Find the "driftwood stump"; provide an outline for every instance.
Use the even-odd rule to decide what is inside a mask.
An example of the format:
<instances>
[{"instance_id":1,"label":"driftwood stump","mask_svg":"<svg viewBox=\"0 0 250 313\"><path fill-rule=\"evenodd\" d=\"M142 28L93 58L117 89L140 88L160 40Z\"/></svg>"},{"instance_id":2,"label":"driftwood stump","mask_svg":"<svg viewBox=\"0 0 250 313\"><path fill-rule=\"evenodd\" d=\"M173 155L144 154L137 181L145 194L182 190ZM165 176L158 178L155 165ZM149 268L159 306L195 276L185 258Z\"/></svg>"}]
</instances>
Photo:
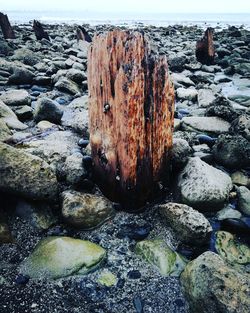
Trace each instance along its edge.
<instances>
[{"instance_id":1,"label":"driftwood stump","mask_svg":"<svg viewBox=\"0 0 250 313\"><path fill-rule=\"evenodd\" d=\"M142 33L116 30L103 35L95 36L92 46L89 50L88 61L89 108L90 120L90 140L94 167L93 172L95 180L104 194L113 201L121 203L124 208L130 210L135 210L144 205L151 196L155 185L159 182L165 181L168 175L169 161L169 156L172 145L172 140L174 109L174 88L169 78L167 61L166 56L157 56L151 49L149 44Z\"/></svg>"},{"instance_id":2,"label":"driftwood stump","mask_svg":"<svg viewBox=\"0 0 250 313\"><path fill-rule=\"evenodd\" d=\"M0 12L0 24L4 38L7 39L15 39L15 35L13 30L11 26L9 21L8 16Z\"/></svg>"},{"instance_id":3,"label":"driftwood stump","mask_svg":"<svg viewBox=\"0 0 250 313\"><path fill-rule=\"evenodd\" d=\"M210 65L214 63L215 49L214 50L213 35L213 30L212 28L208 28L205 33L203 38L202 39L197 41L196 48L196 56L197 60L203 64Z\"/></svg>"},{"instance_id":4,"label":"driftwood stump","mask_svg":"<svg viewBox=\"0 0 250 313\"><path fill-rule=\"evenodd\" d=\"M92 42L92 39L88 32L86 31L84 27L79 26L77 29L77 40L81 40L89 42Z\"/></svg>"},{"instance_id":5,"label":"driftwood stump","mask_svg":"<svg viewBox=\"0 0 250 313\"><path fill-rule=\"evenodd\" d=\"M45 31L44 30L42 25L39 21L35 20L33 22L33 28L35 35L37 39L38 40L42 40L44 38L48 40L50 40L48 33Z\"/></svg>"}]
</instances>

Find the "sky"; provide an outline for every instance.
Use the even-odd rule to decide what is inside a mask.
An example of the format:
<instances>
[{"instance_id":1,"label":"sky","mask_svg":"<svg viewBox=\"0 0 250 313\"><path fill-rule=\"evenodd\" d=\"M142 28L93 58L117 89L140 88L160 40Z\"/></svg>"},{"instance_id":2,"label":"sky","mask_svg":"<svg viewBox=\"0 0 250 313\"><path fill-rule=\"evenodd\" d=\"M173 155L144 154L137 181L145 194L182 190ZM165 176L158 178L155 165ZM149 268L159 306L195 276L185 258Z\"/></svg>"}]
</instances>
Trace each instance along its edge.
<instances>
[{"instance_id":1,"label":"sky","mask_svg":"<svg viewBox=\"0 0 250 313\"><path fill-rule=\"evenodd\" d=\"M40 1L36 0L0 0L0 11L15 10L54 10L59 11L63 10L80 11L103 12L122 12L145 13L222 13L250 13L250 0L121 0L45 0Z\"/></svg>"}]
</instances>

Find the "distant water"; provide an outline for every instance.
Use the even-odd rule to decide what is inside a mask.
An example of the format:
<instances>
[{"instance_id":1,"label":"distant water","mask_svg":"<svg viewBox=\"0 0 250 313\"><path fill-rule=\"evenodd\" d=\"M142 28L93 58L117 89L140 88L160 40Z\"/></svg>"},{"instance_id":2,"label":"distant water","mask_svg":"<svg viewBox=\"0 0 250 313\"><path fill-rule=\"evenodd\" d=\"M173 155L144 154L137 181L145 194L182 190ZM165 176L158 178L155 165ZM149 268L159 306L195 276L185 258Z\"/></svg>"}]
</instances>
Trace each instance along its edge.
<instances>
[{"instance_id":1,"label":"distant water","mask_svg":"<svg viewBox=\"0 0 250 313\"><path fill-rule=\"evenodd\" d=\"M116 13L118 14L110 13L98 13L83 11L10 11L5 13L9 14L9 18L12 23L27 23L34 19L37 19L45 23L56 23L81 24L88 23L92 25L103 24L109 23L110 24L120 25L125 24L134 25L138 23L142 23L147 25L166 26L176 24L190 25L211 26L215 27L219 25L223 27L230 25L236 25L238 26L243 25L248 28L250 28L250 14L184 14L136 14Z\"/></svg>"}]
</instances>

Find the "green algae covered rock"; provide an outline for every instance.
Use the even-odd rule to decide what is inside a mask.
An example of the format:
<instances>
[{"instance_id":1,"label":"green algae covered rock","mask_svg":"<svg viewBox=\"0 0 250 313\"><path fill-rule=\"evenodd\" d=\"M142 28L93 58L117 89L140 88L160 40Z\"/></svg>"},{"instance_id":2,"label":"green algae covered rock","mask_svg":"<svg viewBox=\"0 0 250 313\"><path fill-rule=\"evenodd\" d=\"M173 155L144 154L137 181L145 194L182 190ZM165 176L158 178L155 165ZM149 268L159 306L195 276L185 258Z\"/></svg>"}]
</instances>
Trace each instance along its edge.
<instances>
[{"instance_id":1,"label":"green algae covered rock","mask_svg":"<svg viewBox=\"0 0 250 313\"><path fill-rule=\"evenodd\" d=\"M145 260L155 266L156 266L160 273L164 276L179 276L181 272L182 272L186 265L186 261L180 255L169 248L163 240L144 240L146 241L137 242L135 252Z\"/></svg>"},{"instance_id":2,"label":"green algae covered rock","mask_svg":"<svg viewBox=\"0 0 250 313\"><path fill-rule=\"evenodd\" d=\"M117 281L117 277L111 272L106 270L102 272L99 277L98 280L99 283L104 286L109 287L116 285Z\"/></svg>"},{"instance_id":3,"label":"green algae covered rock","mask_svg":"<svg viewBox=\"0 0 250 313\"><path fill-rule=\"evenodd\" d=\"M204 313L249 313L250 301L249 293L250 283L249 276L245 273L239 272L225 262L223 260L220 256L212 252L208 251L189 263L181 274L180 279L186 298L189 302L190 306L190 312L195 313L199 312Z\"/></svg>"},{"instance_id":4,"label":"green algae covered rock","mask_svg":"<svg viewBox=\"0 0 250 313\"><path fill-rule=\"evenodd\" d=\"M216 234L216 241L215 246L217 251L222 258L228 262L232 264L239 263L237 264L245 265L249 263L250 263L250 250L248 246L241 243L237 242L232 234L228 232L222 231L218 231Z\"/></svg>"},{"instance_id":5,"label":"green algae covered rock","mask_svg":"<svg viewBox=\"0 0 250 313\"><path fill-rule=\"evenodd\" d=\"M32 278L44 278L54 279L64 277L75 274L84 274L94 269L103 260L106 255L106 251L100 246L89 241L75 239L68 237L49 237L42 240L36 247L33 253L26 259L25 259L20 268L22 274L28 275Z\"/></svg>"}]
</instances>

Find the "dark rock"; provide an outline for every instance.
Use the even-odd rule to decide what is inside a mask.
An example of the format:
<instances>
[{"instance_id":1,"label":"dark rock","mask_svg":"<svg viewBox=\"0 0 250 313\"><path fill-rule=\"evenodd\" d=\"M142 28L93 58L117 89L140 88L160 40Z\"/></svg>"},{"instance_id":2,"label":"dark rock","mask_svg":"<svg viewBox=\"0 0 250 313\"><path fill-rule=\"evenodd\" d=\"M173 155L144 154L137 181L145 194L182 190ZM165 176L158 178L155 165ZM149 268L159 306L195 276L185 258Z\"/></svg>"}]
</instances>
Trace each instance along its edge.
<instances>
[{"instance_id":1,"label":"dark rock","mask_svg":"<svg viewBox=\"0 0 250 313\"><path fill-rule=\"evenodd\" d=\"M204 134L199 134L201 135L197 135L197 139L198 139L200 144L206 144L210 147L213 146L216 140L216 138L213 138L209 136Z\"/></svg>"},{"instance_id":2,"label":"dark rock","mask_svg":"<svg viewBox=\"0 0 250 313\"><path fill-rule=\"evenodd\" d=\"M243 137L237 135L233 136L227 134L223 135L220 135L217 140L213 148L212 152L215 159L218 163L228 168L233 169L238 169L250 166L250 148L249 141Z\"/></svg>"},{"instance_id":3,"label":"dark rock","mask_svg":"<svg viewBox=\"0 0 250 313\"><path fill-rule=\"evenodd\" d=\"M79 146L83 148L86 148L88 146L89 142L89 140L81 139L80 139L78 143Z\"/></svg>"},{"instance_id":4,"label":"dark rock","mask_svg":"<svg viewBox=\"0 0 250 313\"><path fill-rule=\"evenodd\" d=\"M205 116L217 116L221 118L230 122L237 118L239 116L238 115L228 100L224 97L220 97L216 98L206 110Z\"/></svg>"},{"instance_id":5,"label":"dark rock","mask_svg":"<svg viewBox=\"0 0 250 313\"><path fill-rule=\"evenodd\" d=\"M232 218L228 218L221 221L221 230L224 230L230 232L234 234L241 235L250 235L250 227L243 221L239 219Z\"/></svg>"},{"instance_id":6,"label":"dark rock","mask_svg":"<svg viewBox=\"0 0 250 313\"><path fill-rule=\"evenodd\" d=\"M244 137L249 140L250 140L250 116L245 114L240 116L231 123L230 132L234 133L238 135L240 135Z\"/></svg>"},{"instance_id":7,"label":"dark rock","mask_svg":"<svg viewBox=\"0 0 250 313\"><path fill-rule=\"evenodd\" d=\"M38 100L36 108L34 114L34 118L36 122L43 121L41 120L46 120L50 122L58 124L61 122L61 117L62 119L63 112L58 106L56 102L46 97L45 97Z\"/></svg>"},{"instance_id":8,"label":"dark rock","mask_svg":"<svg viewBox=\"0 0 250 313\"><path fill-rule=\"evenodd\" d=\"M141 274L139 270L132 270L127 273L127 277L130 279L137 279L141 278Z\"/></svg>"},{"instance_id":9,"label":"dark rock","mask_svg":"<svg viewBox=\"0 0 250 313\"><path fill-rule=\"evenodd\" d=\"M19 285L23 285L27 284L30 278L28 275L24 275L20 274L16 277L15 282L15 283Z\"/></svg>"}]
</instances>

